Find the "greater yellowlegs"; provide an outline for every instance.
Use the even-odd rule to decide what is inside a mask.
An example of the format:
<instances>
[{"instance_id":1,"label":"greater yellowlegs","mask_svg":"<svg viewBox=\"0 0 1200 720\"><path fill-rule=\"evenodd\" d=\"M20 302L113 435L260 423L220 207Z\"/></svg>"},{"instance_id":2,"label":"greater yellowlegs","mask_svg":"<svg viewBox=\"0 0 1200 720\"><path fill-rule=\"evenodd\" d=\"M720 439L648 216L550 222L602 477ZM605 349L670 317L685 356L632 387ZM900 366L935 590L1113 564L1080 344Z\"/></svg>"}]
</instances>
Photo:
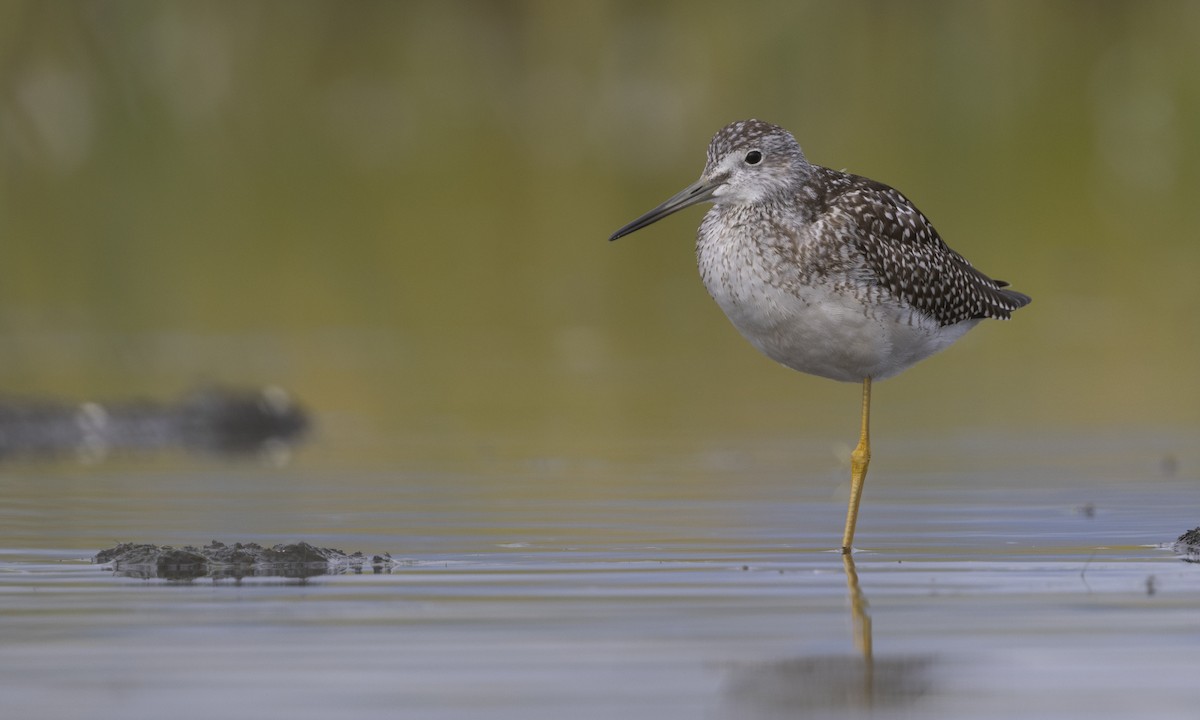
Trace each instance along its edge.
<instances>
[{"instance_id":1,"label":"greater yellowlegs","mask_svg":"<svg viewBox=\"0 0 1200 720\"><path fill-rule=\"evenodd\" d=\"M869 418L872 381L890 377L952 344L984 318L1006 319L1031 299L982 273L945 244L927 218L901 192L876 181L809 163L793 135L776 125L753 119L728 124L711 139L701 179L611 235L613 241L701 201L714 203L700 225L696 250L700 274L709 292L742 335L769 358L795 370L836 380L863 383L860 440L851 455L851 492L841 551L850 553L870 454Z\"/></svg>"}]
</instances>

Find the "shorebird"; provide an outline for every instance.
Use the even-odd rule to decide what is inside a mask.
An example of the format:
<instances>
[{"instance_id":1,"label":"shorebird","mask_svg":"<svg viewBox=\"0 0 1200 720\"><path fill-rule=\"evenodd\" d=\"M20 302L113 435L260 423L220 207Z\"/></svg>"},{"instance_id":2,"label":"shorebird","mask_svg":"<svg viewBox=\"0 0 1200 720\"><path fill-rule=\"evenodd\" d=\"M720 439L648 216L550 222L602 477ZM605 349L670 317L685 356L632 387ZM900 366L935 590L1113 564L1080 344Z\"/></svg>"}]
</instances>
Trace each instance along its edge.
<instances>
[{"instance_id":1,"label":"shorebird","mask_svg":"<svg viewBox=\"0 0 1200 720\"><path fill-rule=\"evenodd\" d=\"M869 423L872 381L891 377L954 343L984 318L1008 319L1013 311L1029 303L1031 298L984 274L946 245L925 215L900 191L871 179L809 163L793 135L777 125L753 119L731 123L716 133L708 147L706 164L699 180L612 234L610 241L630 234L684 208L703 202L712 203L699 228L696 249L699 271L707 290L741 334L767 357L790 368L820 377L863 384L860 439L851 456L851 489L841 551L850 554L870 456Z\"/></svg>"}]
</instances>

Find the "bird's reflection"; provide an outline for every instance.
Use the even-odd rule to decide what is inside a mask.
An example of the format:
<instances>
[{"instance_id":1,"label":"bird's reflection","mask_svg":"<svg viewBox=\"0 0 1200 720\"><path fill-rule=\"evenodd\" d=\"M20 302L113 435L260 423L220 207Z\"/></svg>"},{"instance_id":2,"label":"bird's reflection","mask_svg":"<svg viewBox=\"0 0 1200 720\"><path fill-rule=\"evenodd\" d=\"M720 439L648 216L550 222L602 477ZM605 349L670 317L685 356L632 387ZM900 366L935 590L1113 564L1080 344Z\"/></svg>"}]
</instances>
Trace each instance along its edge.
<instances>
[{"instance_id":1,"label":"bird's reflection","mask_svg":"<svg viewBox=\"0 0 1200 720\"><path fill-rule=\"evenodd\" d=\"M861 588L854 559L847 553L843 558L856 654L799 657L741 666L729 673L724 699L730 717L749 718L785 718L821 710L836 711L841 715L847 710L868 713L873 709L902 706L929 692L931 657L900 656L876 658L874 653L871 616L867 599Z\"/></svg>"}]
</instances>

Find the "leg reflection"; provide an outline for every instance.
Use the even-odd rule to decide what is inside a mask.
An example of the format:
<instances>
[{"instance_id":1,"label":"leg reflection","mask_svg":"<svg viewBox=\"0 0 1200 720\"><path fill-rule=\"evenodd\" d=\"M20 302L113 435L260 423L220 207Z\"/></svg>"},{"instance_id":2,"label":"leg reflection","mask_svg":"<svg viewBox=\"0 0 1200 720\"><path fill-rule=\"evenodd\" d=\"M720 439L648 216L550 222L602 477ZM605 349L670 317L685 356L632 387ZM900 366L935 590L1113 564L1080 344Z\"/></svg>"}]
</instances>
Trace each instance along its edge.
<instances>
[{"instance_id":1,"label":"leg reflection","mask_svg":"<svg viewBox=\"0 0 1200 720\"><path fill-rule=\"evenodd\" d=\"M873 705L874 691L874 670L873 647L871 618L869 613L867 600L861 590L854 560L850 553L842 554L844 569L846 574L855 644L863 663L863 697L868 706Z\"/></svg>"}]
</instances>

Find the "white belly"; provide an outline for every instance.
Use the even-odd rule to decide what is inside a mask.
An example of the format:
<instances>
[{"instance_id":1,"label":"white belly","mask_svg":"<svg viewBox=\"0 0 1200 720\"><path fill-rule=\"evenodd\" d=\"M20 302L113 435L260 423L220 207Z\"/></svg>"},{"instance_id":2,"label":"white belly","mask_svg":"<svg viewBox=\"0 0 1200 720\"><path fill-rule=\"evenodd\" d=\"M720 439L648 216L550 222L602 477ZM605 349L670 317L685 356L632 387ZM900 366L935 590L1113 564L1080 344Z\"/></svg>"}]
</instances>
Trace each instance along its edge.
<instances>
[{"instance_id":1,"label":"white belly","mask_svg":"<svg viewBox=\"0 0 1200 720\"><path fill-rule=\"evenodd\" d=\"M784 290L764 282L749 269L720 277L701 272L709 292L742 335L768 357L794 370L841 381L857 382L869 377L877 380L892 376L952 344L979 321L973 320L942 327L929 317L905 307L864 303L851 294L842 294L822 285Z\"/></svg>"}]
</instances>

